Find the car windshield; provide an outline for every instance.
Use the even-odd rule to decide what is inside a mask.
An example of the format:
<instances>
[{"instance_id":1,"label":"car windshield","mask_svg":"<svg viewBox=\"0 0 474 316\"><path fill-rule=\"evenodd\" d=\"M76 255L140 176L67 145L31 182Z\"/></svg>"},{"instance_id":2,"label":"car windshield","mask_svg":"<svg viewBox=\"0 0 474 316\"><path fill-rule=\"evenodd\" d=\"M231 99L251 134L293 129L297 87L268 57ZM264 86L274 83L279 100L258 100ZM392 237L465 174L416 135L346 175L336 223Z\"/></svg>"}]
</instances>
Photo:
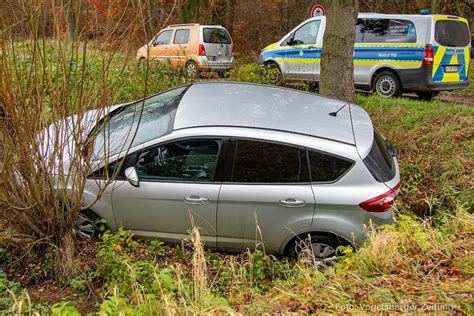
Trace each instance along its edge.
<instances>
[{"instance_id":1,"label":"car windshield","mask_svg":"<svg viewBox=\"0 0 474 316\"><path fill-rule=\"evenodd\" d=\"M130 148L144 143L167 134L171 132L177 107L182 96L187 87L183 87L162 93L128 105L123 108L117 113L104 122L103 126L98 131L95 140L93 154L96 159L103 159L121 152Z\"/></svg>"}]
</instances>

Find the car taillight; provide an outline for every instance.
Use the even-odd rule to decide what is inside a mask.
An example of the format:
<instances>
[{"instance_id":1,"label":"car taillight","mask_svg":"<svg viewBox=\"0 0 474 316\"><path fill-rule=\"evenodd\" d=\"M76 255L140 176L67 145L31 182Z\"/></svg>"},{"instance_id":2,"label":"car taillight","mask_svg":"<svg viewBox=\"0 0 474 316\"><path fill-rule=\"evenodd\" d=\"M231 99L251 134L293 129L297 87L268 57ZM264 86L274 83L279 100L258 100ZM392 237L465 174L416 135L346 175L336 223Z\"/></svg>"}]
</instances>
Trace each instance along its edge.
<instances>
[{"instance_id":1,"label":"car taillight","mask_svg":"<svg viewBox=\"0 0 474 316\"><path fill-rule=\"evenodd\" d=\"M199 47L199 56L206 56L206 52L205 48L203 44L200 44Z\"/></svg>"},{"instance_id":2,"label":"car taillight","mask_svg":"<svg viewBox=\"0 0 474 316\"><path fill-rule=\"evenodd\" d=\"M369 212L384 212L391 208L395 200L399 193L400 189L400 183L393 188L387 192L381 195L374 198L368 200L359 204L359 206Z\"/></svg>"},{"instance_id":3,"label":"car taillight","mask_svg":"<svg viewBox=\"0 0 474 316\"><path fill-rule=\"evenodd\" d=\"M426 45L425 47L423 60L423 64L426 65L432 65L434 60L434 50L432 46L430 45Z\"/></svg>"}]
</instances>

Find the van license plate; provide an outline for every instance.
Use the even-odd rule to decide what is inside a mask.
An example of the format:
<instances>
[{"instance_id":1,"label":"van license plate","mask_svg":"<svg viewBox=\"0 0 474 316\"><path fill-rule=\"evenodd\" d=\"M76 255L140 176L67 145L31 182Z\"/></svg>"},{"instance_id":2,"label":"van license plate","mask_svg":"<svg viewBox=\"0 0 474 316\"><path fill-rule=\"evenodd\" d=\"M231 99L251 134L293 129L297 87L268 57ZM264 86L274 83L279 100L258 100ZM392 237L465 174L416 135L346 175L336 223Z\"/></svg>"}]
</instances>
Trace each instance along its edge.
<instances>
[{"instance_id":1,"label":"van license plate","mask_svg":"<svg viewBox=\"0 0 474 316\"><path fill-rule=\"evenodd\" d=\"M445 72L449 73L458 72L458 67L456 66L445 66Z\"/></svg>"}]
</instances>

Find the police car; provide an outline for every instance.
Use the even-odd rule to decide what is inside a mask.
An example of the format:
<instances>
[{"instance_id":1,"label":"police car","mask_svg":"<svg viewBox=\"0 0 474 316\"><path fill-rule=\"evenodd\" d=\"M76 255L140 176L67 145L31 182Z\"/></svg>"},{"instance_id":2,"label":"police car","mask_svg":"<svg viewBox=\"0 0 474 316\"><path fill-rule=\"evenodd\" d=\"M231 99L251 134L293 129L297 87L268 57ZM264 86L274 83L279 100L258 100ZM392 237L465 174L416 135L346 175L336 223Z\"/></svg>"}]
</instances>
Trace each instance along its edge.
<instances>
[{"instance_id":1,"label":"police car","mask_svg":"<svg viewBox=\"0 0 474 316\"><path fill-rule=\"evenodd\" d=\"M468 87L469 83L468 75L471 44L469 27L466 19L460 17L444 15L430 15L425 12L418 15L405 15L366 13L360 13L357 20L356 33L353 58L354 62L354 81L357 88L375 91L384 98L399 96L402 92L415 92L422 98L429 99L435 96L441 91L449 91ZM279 41L264 48L259 56L259 62L277 70L272 78L273 83L277 84L285 81L300 80L318 82L320 74L320 62L326 19L325 15L308 19L296 27Z\"/></svg>"}]
</instances>

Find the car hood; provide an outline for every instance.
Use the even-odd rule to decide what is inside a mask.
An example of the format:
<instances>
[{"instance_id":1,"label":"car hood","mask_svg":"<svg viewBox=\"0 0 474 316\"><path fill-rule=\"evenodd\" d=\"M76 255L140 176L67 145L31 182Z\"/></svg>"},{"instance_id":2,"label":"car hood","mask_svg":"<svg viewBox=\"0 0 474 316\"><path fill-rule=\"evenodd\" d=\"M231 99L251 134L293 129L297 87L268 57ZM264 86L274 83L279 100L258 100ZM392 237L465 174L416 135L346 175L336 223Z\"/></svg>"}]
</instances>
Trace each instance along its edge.
<instances>
[{"instance_id":1,"label":"car hood","mask_svg":"<svg viewBox=\"0 0 474 316\"><path fill-rule=\"evenodd\" d=\"M37 149L41 158L49 173L55 175L67 175L71 174L73 164L74 166L84 165L82 152L84 148L84 143L90 133L97 124L100 119L116 109L121 107L126 104L120 104L103 108L91 110L81 115L75 115L67 117L50 125L37 134Z\"/></svg>"}]
</instances>

